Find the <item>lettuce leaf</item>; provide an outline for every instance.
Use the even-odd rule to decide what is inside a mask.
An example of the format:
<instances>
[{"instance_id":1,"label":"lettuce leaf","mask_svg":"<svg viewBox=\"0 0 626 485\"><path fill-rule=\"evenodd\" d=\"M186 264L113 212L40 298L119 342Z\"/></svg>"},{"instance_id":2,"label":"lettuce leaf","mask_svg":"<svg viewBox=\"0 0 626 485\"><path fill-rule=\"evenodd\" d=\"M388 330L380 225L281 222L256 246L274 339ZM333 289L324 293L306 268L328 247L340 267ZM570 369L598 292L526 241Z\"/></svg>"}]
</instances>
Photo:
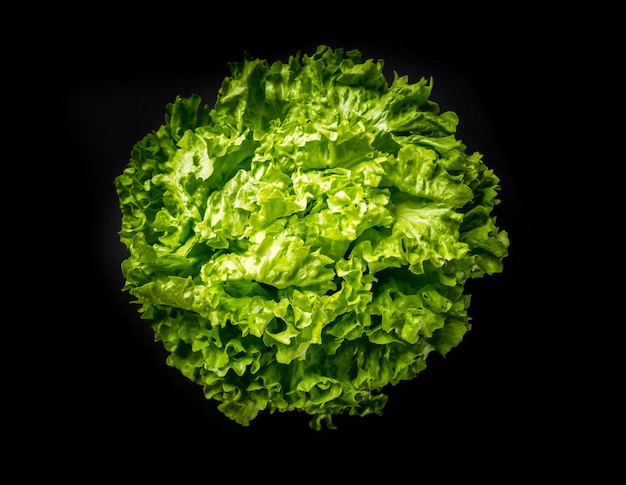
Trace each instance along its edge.
<instances>
[{"instance_id":1,"label":"lettuce leaf","mask_svg":"<svg viewBox=\"0 0 626 485\"><path fill-rule=\"evenodd\" d=\"M114 180L122 216L119 237L130 253L121 267L125 280L124 288L132 297L168 353L167 363L200 386L226 416L246 427L261 412L308 412L312 428L334 427L333 416L343 413L360 416L382 412L387 400L383 388L414 377L425 368L430 351L446 355L471 327L465 281L499 272L510 243L506 231L499 229L492 211L499 202L499 179L477 153L466 153L466 146L454 136L459 119L454 112L440 112L438 104L430 100L432 79L411 84L395 72L390 83L383 74L383 61L363 60L358 50L334 49L321 45L313 55L297 55L272 63L246 55L243 62L230 64L232 75L224 80L213 108L203 104L197 94L166 105L165 123L134 145L127 168Z\"/></svg>"}]
</instances>

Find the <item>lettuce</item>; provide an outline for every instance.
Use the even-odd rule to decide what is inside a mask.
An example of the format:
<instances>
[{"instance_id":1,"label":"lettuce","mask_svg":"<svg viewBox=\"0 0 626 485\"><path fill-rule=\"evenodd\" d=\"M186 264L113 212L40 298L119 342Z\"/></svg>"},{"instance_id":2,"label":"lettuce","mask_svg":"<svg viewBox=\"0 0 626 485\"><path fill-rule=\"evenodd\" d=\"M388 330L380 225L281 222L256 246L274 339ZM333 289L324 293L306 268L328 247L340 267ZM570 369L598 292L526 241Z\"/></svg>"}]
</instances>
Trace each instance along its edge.
<instances>
[{"instance_id":1,"label":"lettuce","mask_svg":"<svg viewBox=\"0 0 626 485\"><path fill-rule=\"evenodd\" d=\"M245 427L261 412L308 412L311 428L334 427L333 417L344 412L353 415L381 414L387 400L384 387L417 377L431 351L445 356L470 331L469 296L463 291L466 280L501 272L509 244L507 232L499 229L491 210L499 203L499 179L477 153L467 153L465 145L454 136L459 119L454 112L440 112L439 105L431 100L432 78L412 84L394 71L391 83L383 74L383 61L363 60L358 50L334 49L321 45L313 55L297 55L271 64L246 54L242 63L230 63L231 76L223 81L213 108L203 105L199 96L179 97L166 107L165 124L135 144L126 169L114 179L122 216L119 237L130 253L121 266L127 291L167 352L167 363L198 384L224 415Z\"/></svg>"}]
</instances>

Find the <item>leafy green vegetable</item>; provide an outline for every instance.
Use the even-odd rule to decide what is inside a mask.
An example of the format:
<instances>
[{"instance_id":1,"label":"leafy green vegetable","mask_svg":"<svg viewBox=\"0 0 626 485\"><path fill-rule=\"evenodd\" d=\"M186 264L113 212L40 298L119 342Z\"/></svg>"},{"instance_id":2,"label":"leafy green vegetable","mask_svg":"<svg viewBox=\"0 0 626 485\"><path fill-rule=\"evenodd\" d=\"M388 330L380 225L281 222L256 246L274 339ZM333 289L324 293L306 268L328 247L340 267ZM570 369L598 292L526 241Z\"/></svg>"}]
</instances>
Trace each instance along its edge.
<instances>
[{"instance_id":1,"label":"leafy green vegetable","mask_svg":"<svg viewBox=\"0 0 626 485\"><path fill-rule=\"evenodd\" d=\"M284 63L244 57L244 62L229 64L232 75L223 81L214 108L201 104L200 96L180 97L166 107L165 124L135 144L127 168L114 180L122 215L120 238L131 254L122 264L125 286L168 353L167 363L203 387L207 399L216 399L223 414L245 426L262 411L302 411L311 415L311 428L334 427L333 416L346 412L352 415L381 414L387 400L383 387L413 378L426 367L426 358L432 350L446 356L470 328L465 281L502 271L509 244L507 233L497 227L492 210L498 202L499 178L483 163L481 153L466 154L466 146L454 137L458 121L455 112L440 112L439 105L429 99L433 84L422 77L415 85L395 72L391 82L382 74L383 61L363 60L360 52L319 46L313 56L297 54Z\"/></svg>"}]
</instances>

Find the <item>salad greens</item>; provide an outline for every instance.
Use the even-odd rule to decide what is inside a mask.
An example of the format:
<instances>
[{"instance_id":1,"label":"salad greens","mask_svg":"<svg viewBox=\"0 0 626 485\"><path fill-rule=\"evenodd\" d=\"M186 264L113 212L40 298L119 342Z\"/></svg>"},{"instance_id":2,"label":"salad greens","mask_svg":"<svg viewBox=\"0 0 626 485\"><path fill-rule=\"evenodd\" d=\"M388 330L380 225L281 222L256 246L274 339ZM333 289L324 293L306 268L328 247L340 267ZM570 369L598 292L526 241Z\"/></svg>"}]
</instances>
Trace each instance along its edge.
<instances>
[{"instance_id":1,"label":"salad greens","mask_svg":"<svg viewBox=\"0 0 626 485\"><path fill-rule=\"evenodd\" d=\"M297 54L274 64L245 54L243 62L229 64L232 75L223 81L213 108L201 103L200 96L180 97L166 107L165 123L134 145L127 168L114 180L122 215L120 239L130 252L121 267L128 292L168 353L167 363L203 388L205 398L219 401L218 410L245 427L261 412L308 412L311 428L334 427L333 416L381 414L387 400L384 387L417 377L431 351L445 356L470 330L469 295L463 292L466 280L501 272L509 244L507 232L499 229L491 210L499 203L499 178L485 164L480 153L466 153L466 146L454 136L459 118L430 99L433 82L424 78L413 84L395 72L390 82L383 73L383 61L363 60L359 50L333 49L321 44L312 55Z\"/></svg>"}]
</instances>

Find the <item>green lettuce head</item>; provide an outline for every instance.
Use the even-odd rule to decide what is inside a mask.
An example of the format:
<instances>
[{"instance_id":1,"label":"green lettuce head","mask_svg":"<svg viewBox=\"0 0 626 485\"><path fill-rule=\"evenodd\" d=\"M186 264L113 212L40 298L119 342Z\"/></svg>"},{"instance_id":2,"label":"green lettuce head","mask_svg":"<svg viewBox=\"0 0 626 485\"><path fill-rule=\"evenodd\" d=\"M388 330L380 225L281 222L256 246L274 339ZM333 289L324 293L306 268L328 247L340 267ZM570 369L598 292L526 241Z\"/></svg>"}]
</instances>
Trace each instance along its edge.
<instances>
[{"instance_id":1,"label":"green lettuce head","mask_svg":"<svg viewBox=\"0 0 626 485\"><path fill-rule=\"evenodd\" d=\"M216 400L222 413L245 427L261 412L308 412L311 428L334 427L333 416L343 413L354 415L381 414L387 400L383 388L414 377L426 367L427 356L433 351L445 356L470 328L468 312L470 296L464 293L465 281L502 271L509 244L507 233L498 228L491 211L498 202L499 178L483 163L481 153L466 153L466 146L454 137L458 121L455 112L442 112L430 98L433 80L413 83L395 73L391 84L382 73L383 61L363 60L360 52L319 46L313 55L292 55L286 63L244 57L244 62L229 64L232 75L224 80L213 108L203 105L199 96L179 97L166 107L165 124L139 141L132 150L129 164L115 180L122 216L120 238L130 255L122 264L126 291L133 297L168 354L167 363L203 388L206 398Z\"/></svg>"}]
</instances>

